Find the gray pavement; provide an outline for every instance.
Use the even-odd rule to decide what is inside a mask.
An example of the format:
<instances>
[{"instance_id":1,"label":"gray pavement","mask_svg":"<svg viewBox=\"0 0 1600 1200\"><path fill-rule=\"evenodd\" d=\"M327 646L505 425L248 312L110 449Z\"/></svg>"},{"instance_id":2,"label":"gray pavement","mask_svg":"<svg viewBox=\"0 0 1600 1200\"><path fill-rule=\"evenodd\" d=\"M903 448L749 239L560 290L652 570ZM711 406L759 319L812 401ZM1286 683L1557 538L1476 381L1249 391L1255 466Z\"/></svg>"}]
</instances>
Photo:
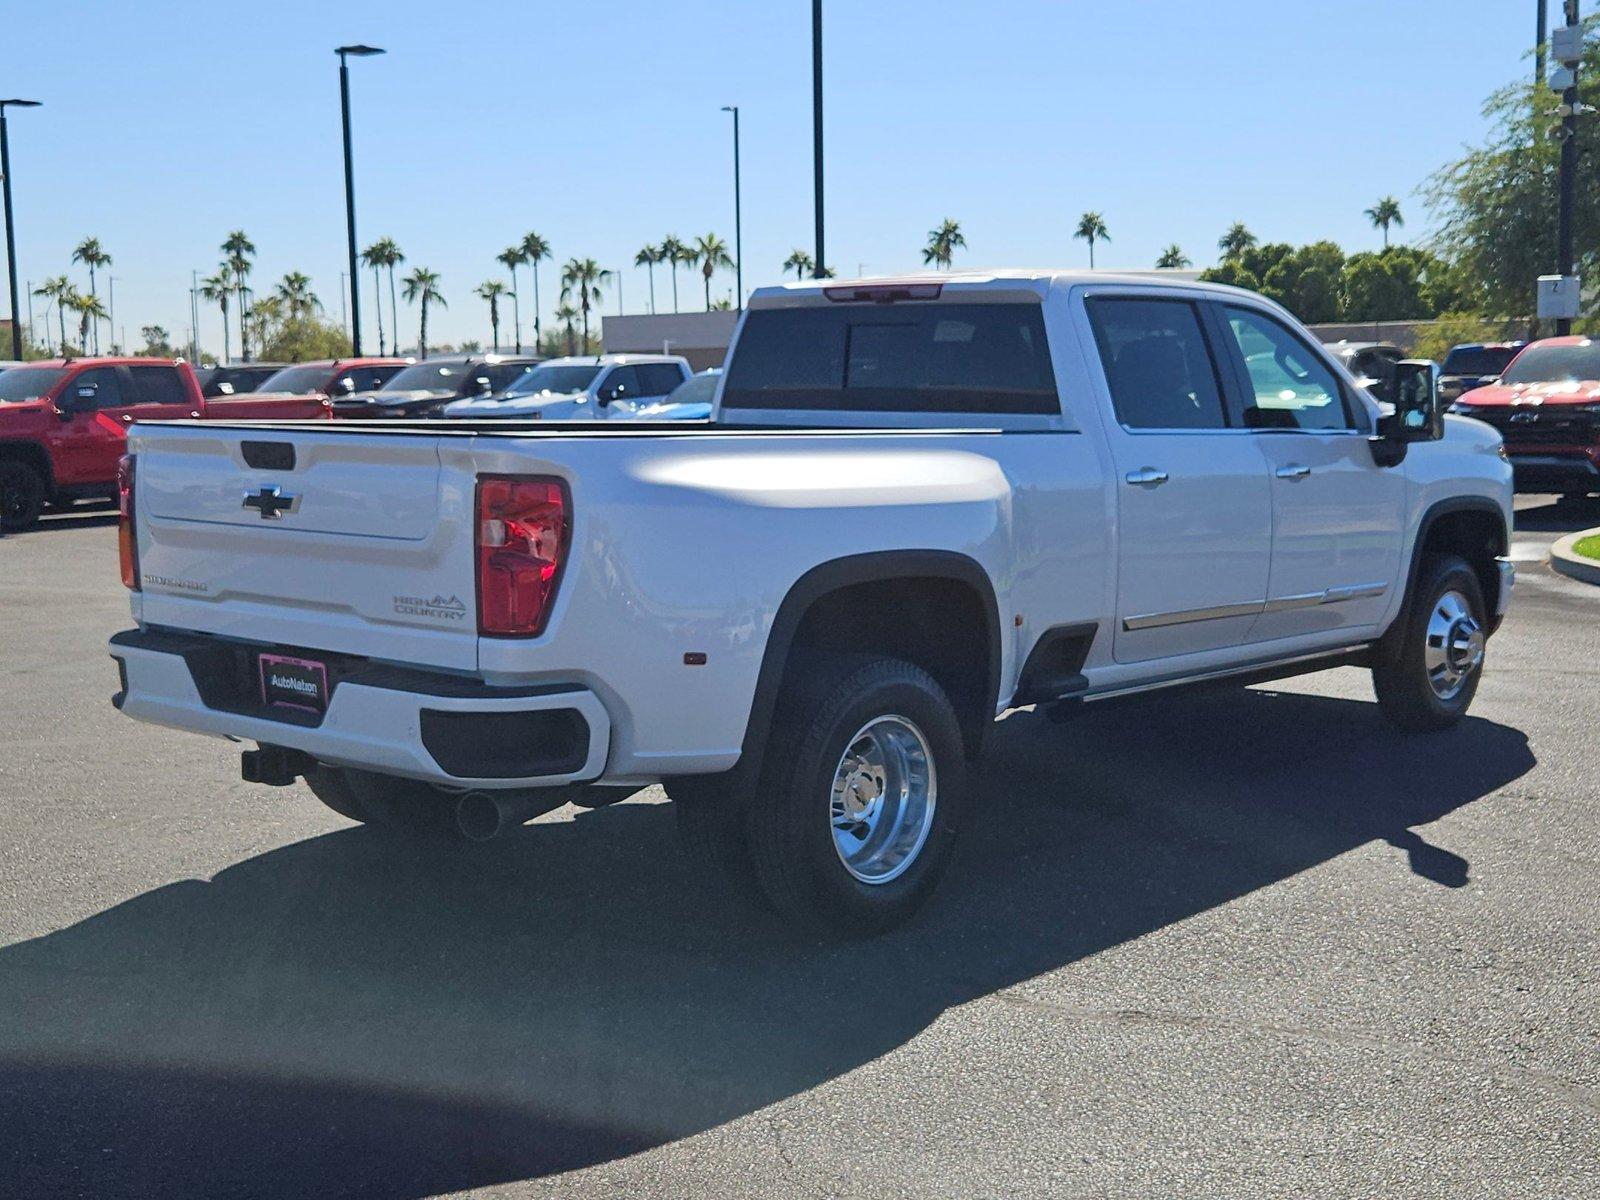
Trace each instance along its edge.
<instances>
[{"instance_id":1,"label":"gray pavement","mask_svg":"<svg viewBox=\"0 0 1600 1200\"><path fill-rule=\"evenodd\" d=\"M128 722L113 712L105 637L128 624L109 517L65 514L0 546L0 1196L431 1195L475 1188L502 1196L1600 1196L1600 752L1600 592L1548 572L1538 548L1600 516L1526 499L1519 512L1517 597L1470 718L1448 734L1406 739L1384 725L1357 670L1095 711L1063 728L1021 713L997 728L964 852L935 905L912 927L864 945L813 946L708 904L684 869L659 791L595 812L564 809L488 847L409 844L338 819L301 788L271 790L239 783L236 747Z\"/></svg>"}]
</instances>

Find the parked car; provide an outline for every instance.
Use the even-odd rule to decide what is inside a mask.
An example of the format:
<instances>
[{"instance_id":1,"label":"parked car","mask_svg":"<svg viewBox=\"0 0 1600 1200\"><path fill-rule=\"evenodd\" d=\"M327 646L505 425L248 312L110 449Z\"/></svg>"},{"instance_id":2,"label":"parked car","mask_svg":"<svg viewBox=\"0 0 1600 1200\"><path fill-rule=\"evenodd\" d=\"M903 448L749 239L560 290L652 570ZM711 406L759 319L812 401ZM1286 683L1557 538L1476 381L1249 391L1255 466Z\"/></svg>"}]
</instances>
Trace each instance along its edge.
<instances>
[{"instance_id":1,"label":"parked car","mask_svg":"<svg viewBox=\"0 0 1600 1200\"><path fill-rule=\"evenodd\" d=\"M1391 401L1395 364L1405 358L1404 352L1392 343L1341 341L1325 346L1357 380L1381 401Z\"/></svg>"},{"instance_id":2,"label":"parked car","mask_svg":"<svg viewBox=\"0 0 1600 1200\"><path fill-rule=\"evenodd\" d=\"M283 367L261 383L258 390L215 400L215 415L220 419L288 419L330 417L334 398L377 388L414 360L410 359L364 357L306 362Z\"/></svg>"},{"instance_id":3,"label":"parked car","mask_svg":"<svg viewBox=\"0 0 1600 1200\"><path fill-rule=\"evenodd\" d=\"M257 392L266 380L290 364L250 362L208 366L193 368L204 398L221 398Z\"/></svg>"},{"instance_id":4,"label":"parked car","mask_svg":"<svg viewBox=\"0 0 1600 1200\"><path fill-rule=\"evenodd\" d=\"M801 925L858 937L906 920L931 894L969 817L966 775L997 715L1036 704L1067 720L1079 707L1175 686L1282 677L1345 664L1370 667L1381 710L1406 730L1441 730L1465 715L1510 591L1511 472L1492 429L1439 413L1433 363L1399 363L1390 415L1281 307L1238 289L1104 273L992 272L853 283L832 280L757 289L739 323L711 423L401 425L136 426L125 471L122 570L137 627L112 637L125 716L257 744L241 760L245 779L281 786L302 777L328 806L357 821L485 838L569 801L593 806L664 780L690 855ZM1293 389L1254 383L1243 359L1261 345Z\"/></svg>"},{"instance_id":5,"label":"parked car","mask_svg":"<svg viewBox=\"0 0 1600 1200\"><path fill-rule=\"evenodd\" d=\"M1600 341L1582 336L1544 338L1530 343L1513 358L1496 383L1463 393L1450 408L1451 412L1485 421L1501 433L1515 473L1518 492L1559 493L1576 499L1600 491Z\"/></svg>"},{"instance_id":6,"label":"parked car","mask_svg":"<svg viewBox=\"0 0 1600 1200\"><path fill-rule=\"evenodd\" d=\"M723 374L723 369L714 367L693 376L681 384L659 403L642 405L633 415L636 420L709 420L717 389Z\"/></svg>"},{"instance_id":7,"label":"parked car","mask_svg":"<svg viewBox=\"0 0 1600 1200\"><path fill-rule=\"evenodd\" d=\"M67 504L83 498L115 496L118 461L125 452L127 427L137 420L189 418L205 416L205 404L189 365L177 361L130 357L83 357L29 362L0 373L0 527L12 532L35 525L45 504Z\"/></svg>"},{"instance_id":8,"label":"parked car","mask_svg":"<svg viewBox=\"0 0 1600 1200\"><path fill-rule=\"evenodd\" d=\"M608 354L604 355L550 359L527 371L498 395L457 401L444 407L443 416L460 419L600 420L633 416L640 407L661 401L692 374L686 359L678 356L638 354Z\"/></svg>"},{"instance_id":9,"label":"parked car","mask_svg":"<svg viewBox=\"0 0 1600 1200\"><path fill-rule=\"evenodd\" d=\"M15 367L25 365L23 360L0 360L0 372Z\"/></svg>"},{"instance_id":10,"label":"parked car","mask_svg":"<svg viewBox=\"0 0 1600 1200\"><path fill-rule=\"evenodd\" d=\"M1496 343L1471 343L1455 345L1449 350L1443 363L1439 389L1441 400L1447 403L1453 402L1466 392L1493 383L1522 349L1528 344L1525 340Z\"/></svg>"},{"instance_id":11,"label":"parked car","mask_svg":"<svg viewBox=\"0 0 1600 1200\"><path fill-rule=\"evenodd\" d=\"M542 361L539 357L491 354L462 354L431 357L401 369L378 388L333 399L333 416L346 419L423 418L435 416L445 405L456 399L499 393L528 370Z\"/></svg>"}]
</instances>

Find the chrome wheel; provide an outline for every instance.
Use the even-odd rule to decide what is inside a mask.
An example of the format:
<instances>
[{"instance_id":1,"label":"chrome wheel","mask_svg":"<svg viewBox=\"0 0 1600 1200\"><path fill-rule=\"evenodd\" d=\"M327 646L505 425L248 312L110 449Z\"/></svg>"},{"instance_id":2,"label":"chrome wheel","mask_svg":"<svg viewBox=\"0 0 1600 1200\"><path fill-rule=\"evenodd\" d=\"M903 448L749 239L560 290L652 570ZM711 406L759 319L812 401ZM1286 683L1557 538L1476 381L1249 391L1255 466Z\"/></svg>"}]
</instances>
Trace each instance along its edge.
<instances>
[{"instance_id":1,"label":"chrome wheel","mask_svg":"<svg viewBox=\"0 0 1600 1200\"><path fill-rule=\"evenodd\" d=\"M834 847L845 869L860 882L876 885L889 882L907 871L921 852L933 825L937 795L937 776L930 747L922 731L905 716L889 715L873 719L852 737L836 768L830 795L830 817Z\"/></svg>"},{"instance_id":2,"label":"chrome wheel","mask_svg":"<svg viewBox=\"0 0 1600 1200\"><path fill-rule=\"evenodd\" d=\"M1458 695L1474 671L1480 667L1484 657L1485 635L1465 596L1455 590L1448 590L1438 598L1429 616L1426 633L1424 664L1431 689L1440 700L1450 701Z\"/></svg>"}]
</instances>

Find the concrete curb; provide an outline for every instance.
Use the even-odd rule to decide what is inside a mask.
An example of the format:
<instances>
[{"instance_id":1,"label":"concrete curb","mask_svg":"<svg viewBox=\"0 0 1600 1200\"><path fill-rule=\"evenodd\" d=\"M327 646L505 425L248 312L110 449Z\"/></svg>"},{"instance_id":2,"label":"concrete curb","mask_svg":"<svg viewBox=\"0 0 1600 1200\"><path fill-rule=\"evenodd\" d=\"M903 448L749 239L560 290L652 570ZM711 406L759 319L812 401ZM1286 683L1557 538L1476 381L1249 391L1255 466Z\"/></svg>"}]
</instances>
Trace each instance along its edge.
<instances>
[{"instance_id":1,"label":"concrete curb","mask_svg":"<svg viewBox=\"0 0 1600 1200\"><path fill-rule=\"evenodd\" d=\"M1575 554L1573 547L1577 542L1587 537L1600 535L1600 527L1576 532L1559 539L1551 547L1550 562L1553 569L1560 573L1587 583L1600 585L1600 561Z\"/></svg>"}]
</instances>

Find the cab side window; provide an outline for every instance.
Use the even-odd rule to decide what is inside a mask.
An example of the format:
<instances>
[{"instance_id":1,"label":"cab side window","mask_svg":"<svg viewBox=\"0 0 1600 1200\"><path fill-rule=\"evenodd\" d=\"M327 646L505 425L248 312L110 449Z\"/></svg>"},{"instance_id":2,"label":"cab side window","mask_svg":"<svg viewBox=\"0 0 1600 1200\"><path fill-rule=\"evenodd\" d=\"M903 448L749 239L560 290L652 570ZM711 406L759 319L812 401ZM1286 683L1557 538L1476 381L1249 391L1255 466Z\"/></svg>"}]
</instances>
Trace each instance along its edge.
<instances>
[{"instance_id":1,"label":"cab side window","mask_svg":"<svg viewBox=\"0 0 1600 1200\"><path fill-rule=\"evenodd\" d=\"M131 394L128 401L134 405L155 404L182 406L188 404L191 398L178 369L173 367L130 365L128 369Z\"/></svg>"},{"instance_id":2,"label":"cab side window","mask_svg":"<svg viewBox=\"0 0 1600 1200\"><path fill-rule=\"evenodd\" d=\"M1354 427L1337 377L1302 339L1277 320L1257 310L1230 305L1224 307L1224 318L1246 369L1250 391L1246 398L1245 422L1250 428L1316 431L1347 430Z\"/></svg>"},{"instance_id":3,"label":"cab side window","mask_svg":"<svg viewBox=\"0 0 1600 1200\"><path fill-rule=\"evenodd\" d=\"M636 368L641 396L666 396L683 381L684 376L678 365L670 363L658 363L654 364L641 364Z\"/></svg>"},{"instance_id":4,"label":"cab side window","mask_svg":"<svg viewBox=\"0 0 1600 1200\"><path fill-rule=\"evenodd\" d=\"M1195 306L1184 300L1111 297L1090 297L1086 303L1118 421L1129 430L1221 429L1228 426L1215 364Z\"/></svg>"},{"instance_id":5,"label":"cab side window","mask_svg":"<svg viewBox=\"0 0 1600 1200\"><path fill-rule=\"evenodd\" d=\"M614 369L606 377L597 394L601 400L608 403L613 400L636 400L642 393L637 371L633 366L622 366Z\"/></svg>"},{"instance_id":6,"label":"cab side window","mask_svg":"<svg viewBox=\"0 0 1600 1200\"><path fill-rule=\"evenodd\" d=\"M87 369L74 377L67 385L66 397L82 411L122 407L128 402L124 397L120 379L115 368L102 367ZM94 393L92 399L83 396L84 389L92 389Z\"/></svg>"}]
</instances>

